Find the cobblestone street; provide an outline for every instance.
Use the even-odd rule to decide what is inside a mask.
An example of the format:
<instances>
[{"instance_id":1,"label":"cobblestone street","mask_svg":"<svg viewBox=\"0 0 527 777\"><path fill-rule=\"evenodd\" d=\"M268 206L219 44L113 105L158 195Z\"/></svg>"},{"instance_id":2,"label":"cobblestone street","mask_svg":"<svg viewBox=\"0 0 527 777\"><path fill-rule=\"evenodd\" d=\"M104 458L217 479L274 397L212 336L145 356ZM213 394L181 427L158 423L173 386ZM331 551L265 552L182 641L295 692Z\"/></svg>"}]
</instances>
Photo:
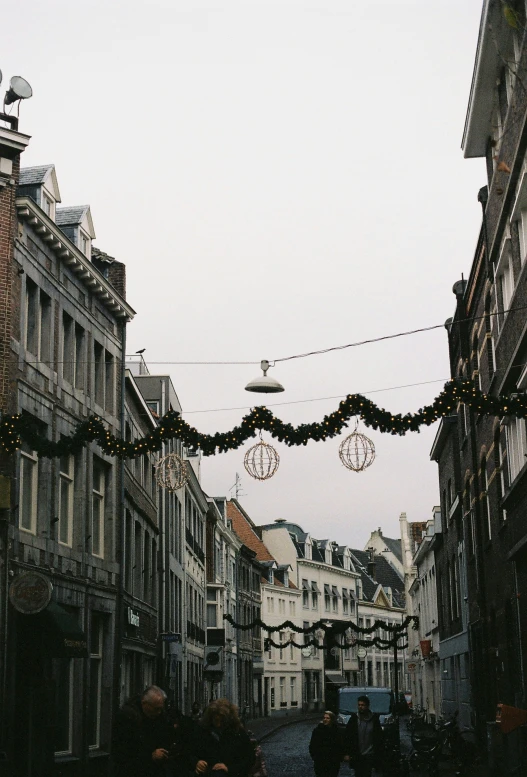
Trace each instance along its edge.
<instances>
[{"instance_id":1,"label":"cobblestone street","mask_svg":"<svg viewBox=\"0 0 527 777\"><path fill-rule=\"evenodd\" d=\"M262 747L267 765L268 777L281 777L281 775L298 775L298 777L314 777L313 763L308 751L311 734L319 719L311 719L285 726L265 736L262 742ZM439 777L454 777L456 770L455 766L449 761L441 761L439 768ZM411 748L410 738L403 720L401 724L401 743L403 752L409 752ZM342 764L338 777L353 777L353 773L346 764ZM480 777L487 774L486 770L481 765L470 770L467 774L476 774ZM423 777L426 772L412 771L410 777Z\"/></svg>"},{"instance_id":2,"label":"cobblestone street","mask_svg":"<svg viewBox=\"0 0 527 777\"><path fill-rule=\"evenodd\" d=\"M314 777L313 763L308 751L311 732L320 720L316 719L293 724L280 729L266 738L262 744L262 748L264 752L269 777L280 777L280 775L297 775L301 777ZM340 771L341 775L351 775L350 770L344 765Z\"/></svg>"}]
</instances>

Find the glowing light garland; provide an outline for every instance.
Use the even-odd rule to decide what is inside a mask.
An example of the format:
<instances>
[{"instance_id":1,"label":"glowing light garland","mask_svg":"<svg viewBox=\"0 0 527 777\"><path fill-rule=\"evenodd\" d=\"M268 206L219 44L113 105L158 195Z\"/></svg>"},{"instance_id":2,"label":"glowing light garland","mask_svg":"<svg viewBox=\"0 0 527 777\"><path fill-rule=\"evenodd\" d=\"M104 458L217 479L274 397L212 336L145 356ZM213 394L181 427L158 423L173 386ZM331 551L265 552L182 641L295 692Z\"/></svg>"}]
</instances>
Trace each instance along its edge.
<instances>
[{"instance_id":1,"label":"glowing light garland","mask_svg":"<svg viewBox=\"0 0 527 777\"><path fill-rule=\"evenodd\" d=\"M257 430L265 430L274 438L289 446L307 445L309 441L324 441L340 434L352 418L359 417L365 425L380 432L403 436L408 432L418 432L421 426L429 426L442 417L451 415L461 402L480 414L499 417L506 416L527 418L527 398L522 395L495 397L483 394L469 381L452 380L446 383L444 389L431 404L419 409L416 413L392 414L361 394L351 394L341 401L337 410L325 416L321 422L294 426L279 419L266 407L255 407L242 420L240 424L227 433L202 434L173 410L161 418L156 429L141 439L126 441L114 435L104 424L101 418L93 416L78 425L74 433L57 441L52 441L43 436L35 419L25 414L4 417L0 424L0 446L6 453L13 453L25 442L38 456L51 458L78 452L91 442L96 442L107 455L129 459L160 450L164 441L177 438L190 448L200 449L204 457L237 449L249 439L255 437Z\"/></svg>"}]
</instances>

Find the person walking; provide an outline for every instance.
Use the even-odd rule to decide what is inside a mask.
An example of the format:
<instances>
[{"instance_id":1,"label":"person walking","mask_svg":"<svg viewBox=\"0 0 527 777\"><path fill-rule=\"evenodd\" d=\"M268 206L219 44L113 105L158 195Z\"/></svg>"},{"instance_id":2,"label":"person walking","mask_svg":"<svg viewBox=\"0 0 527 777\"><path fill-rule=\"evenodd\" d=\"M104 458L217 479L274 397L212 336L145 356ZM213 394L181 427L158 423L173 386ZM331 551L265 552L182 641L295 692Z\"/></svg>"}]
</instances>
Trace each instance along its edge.
<instances>
[{"instance_id":1,"label":"person walking","mask_svg":"<svg viewBox=\"0 0 527 777\"><path fill-rule=\"evenodd\" d=\"M383 734L378 715L370 710L370 702L368 696L362 695L357 700L358 712L352 714L346 726L344 737L344 758L355 771L355 777L371 777L373 768L379 764L382 758L383 742Z\"/></svg>"},{"instance_id":2,"label":"person walking","mask_svg":"<svg viewBox=\"0 0 527 777\"><path fill-rule=\"evenodd\" d=\"M226 699L218 699L209 704L205 710L201 722L198 726L195 739L194 770L197 775L212 775L216 777L247 777L255 761L255 753L253 745L238 716L238 708Z\"/></svg>"},{"instance_id":3,"label":"person walking","mask_svg":"<svg viewBox=\"0 0 527 777\"><path fill-rule=\"evenodd\" d=\"M309 747L309 751L314 763L314 769L316 777L337 777L344 754L340 733L338 729L334 713L329 711L324 711L322 722L318 724L312 733Z\"/></svg>"},{"instance_id":4,"label":"person walking","mask_svg":"<svg viewBox=\"0 0 527 777\"><path fill-rule=\"evenodd\" d=\"M127 700L117 714L114 727L112 745L112 756L115 777L157 777L163 774L168 757L167 742L167 721L165 713L166 693L157 686L149 686L143 693Z\"/></svg>"}]
</instances>

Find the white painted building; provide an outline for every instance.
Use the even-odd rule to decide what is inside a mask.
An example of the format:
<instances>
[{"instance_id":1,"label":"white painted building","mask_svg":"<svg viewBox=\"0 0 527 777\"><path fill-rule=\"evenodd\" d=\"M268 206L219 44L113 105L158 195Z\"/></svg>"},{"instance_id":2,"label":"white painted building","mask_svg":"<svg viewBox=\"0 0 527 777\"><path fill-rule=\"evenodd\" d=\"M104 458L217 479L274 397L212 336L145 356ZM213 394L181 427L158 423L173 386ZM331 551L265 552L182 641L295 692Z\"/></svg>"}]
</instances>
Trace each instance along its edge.
<instances>
[{"instance_id":1,"label":"white painted building","mask_svg":"<svg viewBox=\"0 0 527 777\"><path fill-rule=\"evenodd\" d=\"M441 713L441 678L439 652L439 624L437 600L436 575L434 547L437 538L436 527L441 525L440 507L433 507L433 518L428 521L420 543L407 543L414 551L411 563L411 571L408 577L409 601L412 613L419 617L419 629L410 633L410 644L409 679L414 702L425 708L429 716L438 717ZM407 522L401 521L401 530L408 527Z\"/></svg>"},{"instance_id":2,"label":"white painted building","mask_svg":"<svg viewBox=\"0 0 527 777\"><path fill-rule=\"evenodd\" d=\"M301 624L306 628L322 620L331 624L342 620L355 620L357 591L360 586L360 575L355 569L349 548L328 540L315 540L297 525L279 519L273 523L260 527L263 541L271 553L281 565L289 565L293 579L301 592L300 613ZM302 706L304 710L316 710L335 703L338 688L348 684L356 684L358 667L356 649L350 644L346 649L337 646L351 641L351 632L336 636L329 629L324 637L324 631L315 634L319 643L327 648L307 647L302 651L301 665L302 675ZM305 641L309 641L312 636L306 636Z\"/></svg>"}]
</instances>

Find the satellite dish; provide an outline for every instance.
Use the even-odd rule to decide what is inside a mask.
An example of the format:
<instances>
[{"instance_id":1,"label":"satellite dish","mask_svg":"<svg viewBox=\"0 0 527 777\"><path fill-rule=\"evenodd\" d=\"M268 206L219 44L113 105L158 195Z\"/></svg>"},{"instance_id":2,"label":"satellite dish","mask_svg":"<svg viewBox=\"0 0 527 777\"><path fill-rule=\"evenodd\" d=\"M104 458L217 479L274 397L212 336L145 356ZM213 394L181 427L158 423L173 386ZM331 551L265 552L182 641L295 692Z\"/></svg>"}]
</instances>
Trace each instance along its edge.
<instances>
[{"instance_id":1,"label":"satellite dish","mask_svg":"<svg viewBox=\"0 0 527 777\"><path fill-rule=\"evenodd\" d=\"M27 80L19 76L13 76L10 81L10 89L6 92L4 100L4 105L8 105L19 100L31 98L33 91Z\"/></svg>"}]
</instances>

